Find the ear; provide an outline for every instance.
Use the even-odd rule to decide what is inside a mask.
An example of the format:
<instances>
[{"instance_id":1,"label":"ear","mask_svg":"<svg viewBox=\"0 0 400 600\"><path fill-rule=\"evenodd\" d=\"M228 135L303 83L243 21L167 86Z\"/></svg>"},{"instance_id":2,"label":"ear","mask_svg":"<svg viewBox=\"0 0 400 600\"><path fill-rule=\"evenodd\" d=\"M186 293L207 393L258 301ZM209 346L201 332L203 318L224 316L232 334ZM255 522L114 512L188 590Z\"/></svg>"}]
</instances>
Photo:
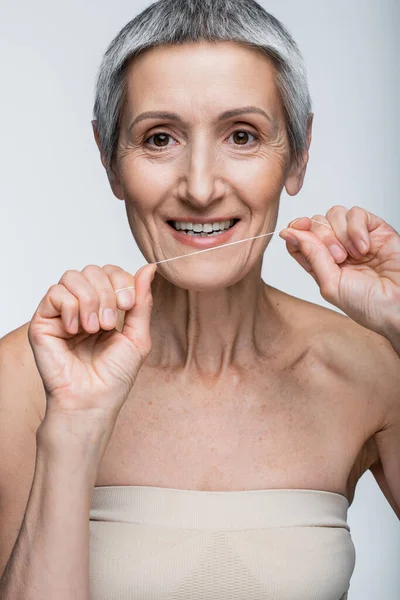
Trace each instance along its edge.
<instances>
[{"instance_id":1,"label":"ear","mask_svg":"<svg viewBox=\"0 0 400 600\"><path fill-rule=\"evenodd\" d=\"M309 158L309 149L312 137L312 126L314 114L310 113L308 120L307 133L307 146L303 153L301 161L299 165L295 164L291 165L285 180L285 187L288 194L292 196L296 195L301 190L303 183Z\"/></svg>"},{"instance_id":2,"label":"ear","mask_svg":"<svg viewBox=\"0 0 400 600\"><path fill-rule=\"evenodd\" d=\"M107 176L112 190L115 196L120 200L124 200L124 195L121 183L118 176L113 168L108 168L104 154L102 151L98 129L96 120L91 120L92 125L94 137L100 153L101 161L103 166L106 170Z\"/></svg>"}]
</instances>

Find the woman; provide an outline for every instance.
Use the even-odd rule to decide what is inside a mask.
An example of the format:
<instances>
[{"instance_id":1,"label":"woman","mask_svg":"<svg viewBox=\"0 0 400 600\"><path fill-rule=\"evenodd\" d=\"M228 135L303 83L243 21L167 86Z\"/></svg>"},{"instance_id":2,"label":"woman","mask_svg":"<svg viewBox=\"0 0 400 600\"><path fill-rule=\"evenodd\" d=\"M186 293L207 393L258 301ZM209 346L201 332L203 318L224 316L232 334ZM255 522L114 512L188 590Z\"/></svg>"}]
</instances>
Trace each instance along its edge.
<instances>
[{"instance_id":1,"label":"woman","mask_svg":"<svg viewBox=\"0 0 400 600\"><path fill-rule=\"evenodd\" d=\"M390 225L362 208L333 207L327 214L297 220L280 233L291 255L315 278L323 297L351 317L302 301L265 284L261 277L262 258L270 237L258 237L275 229L282 189L295 196L303 185L311 139L312 115L304 68L297 46L281 24L252 0L160 0L127 24L108 48L99 73L93 127L114 196L124 201L132 233L149 264L133 275L114 265L66 272L45 295L26 329L44 394L37 394L36 461L29 498L10 501L2 508L2 562L1 598L141 598L261 598L317 600L346 598L356 557L346 518L358 478L370 467L395 513L400 517L400 456L399 357L400 237ZM166 260L247 238L257 239L170 261ZM20 351L20 337L2 341L2 347ZM12 451L4 448L9 472L18 467ZM1 489L8 487L2 474Z\"/></svg>"}]
</instances>

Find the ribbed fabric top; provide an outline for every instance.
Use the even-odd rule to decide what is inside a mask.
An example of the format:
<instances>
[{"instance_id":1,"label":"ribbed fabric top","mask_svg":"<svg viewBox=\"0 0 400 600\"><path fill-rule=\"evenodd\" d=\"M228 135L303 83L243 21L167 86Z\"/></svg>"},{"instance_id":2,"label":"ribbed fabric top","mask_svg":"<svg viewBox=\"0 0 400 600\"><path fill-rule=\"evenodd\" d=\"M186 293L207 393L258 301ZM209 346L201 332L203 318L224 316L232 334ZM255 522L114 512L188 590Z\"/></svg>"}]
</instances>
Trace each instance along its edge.
<instances>
[{"instance_id":1,"label":"ribbed fabric top","mask_svg":"<svg viewBox=\"0 0 400 600\"><path fill-rule=\"evenodd\" d=\"M345 600L355 562L355 551L347 522L348 500L341 494L322 490L280 489L233 491L203 491L145 486L109 486L94 488L90 516L90 599L96 600Z\"/></svg>"},{"instance_id":2,"label":"ribbed fabric top","mask_svg":"<svg viewBox=\"0 0 400 600\"><path fill-rule=\"evenodd\" d=\"M142 486L111 486L107 487L96 487L94 491L90 516L91 520L146 524L156 526L190 529L211 530L225 530L262 529L272 527L288 527L311 526L342 527L350 531L347 521L348 501L343 495L333 492L315 490L289 489L278 489L235 491L204 491Z\"/></svg>"}]
</instances>

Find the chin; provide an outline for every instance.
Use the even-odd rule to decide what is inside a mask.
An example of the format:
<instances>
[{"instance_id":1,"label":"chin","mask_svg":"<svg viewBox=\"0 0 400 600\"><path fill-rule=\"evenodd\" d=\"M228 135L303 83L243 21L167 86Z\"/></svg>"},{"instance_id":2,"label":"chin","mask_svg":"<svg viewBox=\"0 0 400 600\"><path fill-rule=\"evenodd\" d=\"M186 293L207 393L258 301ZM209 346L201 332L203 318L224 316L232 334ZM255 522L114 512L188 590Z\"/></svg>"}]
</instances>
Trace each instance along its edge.
<instances>
[{"instance_id":1,"label":"chin","mask_svg":"<svg viewBox=\"0 0 400 600\"><path fill-rule=\"evenodd\" d=\"M199 265L188 266L182 267L171 272L171 270L164 274L160 268L161 276L177 287L190 291L199 292L211 292L221 290L231 286L243 279L246 274L240 268L240 273L232 266L228 269L217 264Z\"/></svg>"}]
</instances>

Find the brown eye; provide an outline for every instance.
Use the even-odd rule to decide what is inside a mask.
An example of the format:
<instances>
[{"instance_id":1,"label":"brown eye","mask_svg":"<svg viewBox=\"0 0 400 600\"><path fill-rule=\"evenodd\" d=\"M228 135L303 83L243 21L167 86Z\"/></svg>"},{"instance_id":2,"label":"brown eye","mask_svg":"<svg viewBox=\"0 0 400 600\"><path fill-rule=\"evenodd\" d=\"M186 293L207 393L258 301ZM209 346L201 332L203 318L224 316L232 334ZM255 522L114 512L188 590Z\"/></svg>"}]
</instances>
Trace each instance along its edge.
<instances>
[{"instance_id":1,"label":"brown eye","mask_svg":"<svg viewBox=\"0 0 400 600\"><path fill-rule=\"evenodd\" d=\"M164 147L168 145L168 138L171 137L167 134L157 133L152 136L150 136L154 138L155 145L158 147ZM156 141L157 139L162 143L158 144Z\"/></svg>"},{"instance_id":2,"label":"brown eye","mask_svg":"<svg viewBox=\"0 0 400 600\"><path fill-rule=\"evenodd\" d=\"M235 141L239 144L245 144L248 138L248 136L247 132L243 131L238 131L233 134Z\"/></svg>"},{"instance_id":3,"label":"brown eye","mask_svg":"<svg viewBox=\"0 0 400 600\"><path fill-rule=\"evenodd\" d=\"M257 140L259 138L249 131L245 130L236 130L236 131L232 133L230 137L232 137L234 140L235 145L247 146L251 145L251 142L253 142ZM255 139L253 140L249 140L249 136L253 138Z\"/></svg>"}]
</instances>

